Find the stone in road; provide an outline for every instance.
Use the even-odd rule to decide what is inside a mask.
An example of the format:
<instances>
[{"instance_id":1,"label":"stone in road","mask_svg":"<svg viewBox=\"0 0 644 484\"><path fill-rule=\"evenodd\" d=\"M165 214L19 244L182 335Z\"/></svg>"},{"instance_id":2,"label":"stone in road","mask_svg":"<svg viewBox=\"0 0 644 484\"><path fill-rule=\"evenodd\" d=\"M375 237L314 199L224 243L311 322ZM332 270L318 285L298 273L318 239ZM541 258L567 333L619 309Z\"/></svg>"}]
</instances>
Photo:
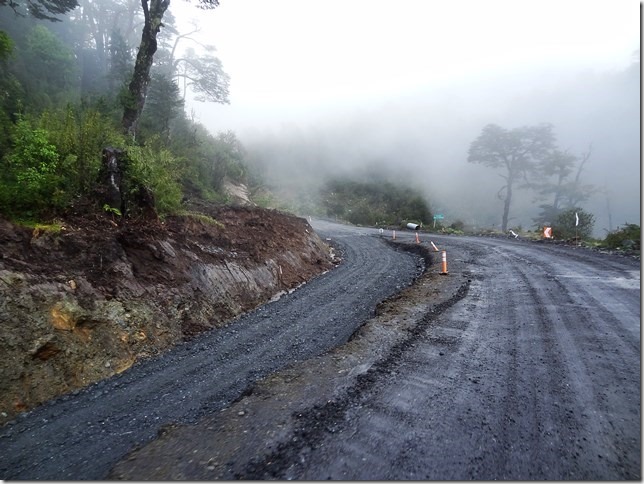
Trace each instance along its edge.
<instances>
[{"instance_id":1,"label":"stone in road","mask_svg":"<svg viewBox=\"0 0 644 484\"><path fill-rule=\"evenodd\" d=\"M440 276L436 267L390 303L345 346L274 375L259 384L252 393L219 414L193 426L177 427L114 468L114 478L143 479L304 479L377 480L410 479L608 480L641 479L640 320L641 315L639 262L578 249L518 241L451 237L433 240L450 253L450 276Z\"/></svg>"}]
</instances>

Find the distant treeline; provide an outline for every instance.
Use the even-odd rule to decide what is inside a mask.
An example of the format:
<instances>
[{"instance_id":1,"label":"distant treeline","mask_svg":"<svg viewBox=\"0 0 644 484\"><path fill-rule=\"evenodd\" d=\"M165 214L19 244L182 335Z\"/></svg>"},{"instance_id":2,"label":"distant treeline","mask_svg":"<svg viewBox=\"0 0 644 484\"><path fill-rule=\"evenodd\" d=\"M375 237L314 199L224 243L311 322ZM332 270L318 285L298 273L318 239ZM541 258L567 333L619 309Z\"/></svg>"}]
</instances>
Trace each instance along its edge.
<instances>
[{"instance_id":1,"label":"distant treeline","mask_svg":"<svg viewBox=\"0 0 644 484\"><path fill-rule=\"evenodd\" d=\"M356 224L373 226L380 225L396 225L406 221L426 224L432 220L432 215L428 204L420 192L415 189L395 184L385 180L357 181L342 179L334 179L327 182L321 192L321 201L327 215Z\"/></svg>"}]
</instances>

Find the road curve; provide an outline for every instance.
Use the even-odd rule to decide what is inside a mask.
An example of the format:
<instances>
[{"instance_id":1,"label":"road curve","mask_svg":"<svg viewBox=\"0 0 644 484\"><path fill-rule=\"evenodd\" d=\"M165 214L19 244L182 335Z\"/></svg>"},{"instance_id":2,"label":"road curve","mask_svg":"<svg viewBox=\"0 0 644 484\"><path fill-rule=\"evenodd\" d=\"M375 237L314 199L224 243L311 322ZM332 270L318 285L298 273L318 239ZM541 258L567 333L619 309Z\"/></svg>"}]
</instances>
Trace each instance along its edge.
<instances>
[{"instance_id":1,"label":"road curve","mask_svg":"<svg viewBox=\"0 0 644 484\"><path fill-rule=\"evenodd\" d=\"M51 402L21 416L0 429L0 479L93 480L104 479L112 466L131 450L148 442L167 424L192 422L229 405L257 380L292 363L314 356L345 342L360 325L373 314L376 304L409 284L422 269L420 258L395 250L377 238L366 235L367 231L319 222L323 235L331 238L340 249L345 262L292 293L240 318L226 328L213 331L171 350L160 357L137 364L122 374Z\"/></svg>"},{"instance_id":2,"label":"road curve","mask_svg":"<svg viewBox=\"0 0 644 484\"><path fill-rule=\"evenodd\" d=\"M394 366L381 374L371 387L345 405L342 415L320 426L332 429L313 443L289 444L259 464L251 465L245 478L368 480L569 480L608 480L641 479L640 261L576 248L522 241L479 237L433 237L434 242L448 251L450 260L464 261L470 284L467 296L434 319ZM283 462L277 472L269 467L270 462Z\"/></svg>"}]
</instances>

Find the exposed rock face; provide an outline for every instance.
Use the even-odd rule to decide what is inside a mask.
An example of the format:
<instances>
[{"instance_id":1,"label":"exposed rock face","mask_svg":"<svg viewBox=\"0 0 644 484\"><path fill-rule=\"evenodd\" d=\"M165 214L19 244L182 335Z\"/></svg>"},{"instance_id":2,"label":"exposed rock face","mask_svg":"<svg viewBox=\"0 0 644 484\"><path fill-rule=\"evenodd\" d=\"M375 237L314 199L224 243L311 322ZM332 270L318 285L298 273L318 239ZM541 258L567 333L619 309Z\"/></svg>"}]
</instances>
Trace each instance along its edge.
<instances>
[{"instance_id":1,"label":"exposed rock face","mask_svg":"<svg viewBox=\"0 0 644 484\"><path fill-rule=\"evenodd\" d=\"M255 204L251 201L248 188L245 184L241 183L235 183L229 180L225 179L223 184L223 188L226 194L230 197L232 204L237 205L249 205L254 206Z\"/></svg>"},{"instance_id":2,"label":"exposed rock face","mask_svg":"<svg viewBox=\"0 0 644 484\"><path fill-rule=\"evenodd\" d=\"M294 287L333 266L328 249L304 219L260 208L226 207L209 212L221 225L193 217L170 217L163 222L157 220L115 223L106 215L90 220L70 220L60 233L33 231L0 220L0 346L4 353L0 365L0 423L51 398L125 370L140 358L156 354L202 331L223 325L233 317L266 301L280 291Z\"/></svg>"}]
</instances>

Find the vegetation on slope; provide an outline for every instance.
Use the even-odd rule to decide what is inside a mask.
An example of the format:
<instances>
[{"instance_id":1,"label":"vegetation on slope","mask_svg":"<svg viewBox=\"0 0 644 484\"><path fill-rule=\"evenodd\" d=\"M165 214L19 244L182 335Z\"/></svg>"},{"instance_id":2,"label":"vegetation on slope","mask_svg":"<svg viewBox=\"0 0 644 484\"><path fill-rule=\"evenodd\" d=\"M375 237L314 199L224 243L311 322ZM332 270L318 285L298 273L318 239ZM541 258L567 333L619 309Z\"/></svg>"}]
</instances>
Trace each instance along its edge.
<instances>
[{"instance_id":1,"label":"vegetation on slope","mask_svg":"<svg viewBox=\"0 0 644 484\"><path fill-rule=\"evenodd\" d=\"M100 13L93 11L97 5L83 1L59 22L14 14L6 7L0 20L0 213L14 220L50 219L61 214L80 199L95 199L104 148L113 147L124 152L122 168L132 191L143 189L151 194L157 213L162 216L180 209L182 200L194 197L212 201L225 201L224 179L243 182L247 173L244 148L233 132L213 134L186 115L178 81L186 72L179 59L174 59L176 46L190 37L178 35L171 14L164 19L144 109L134 137L124 135L121 116L127 104L127 86L130 80L140 37L141 7L116 0L105 0ZM201 86L222 93L214 102L227 102L228 79L218 59L210 54L193 55L191 78ZM95 209L101 210L103 203L97 199Z\"/></svg>"}]
</instances>

